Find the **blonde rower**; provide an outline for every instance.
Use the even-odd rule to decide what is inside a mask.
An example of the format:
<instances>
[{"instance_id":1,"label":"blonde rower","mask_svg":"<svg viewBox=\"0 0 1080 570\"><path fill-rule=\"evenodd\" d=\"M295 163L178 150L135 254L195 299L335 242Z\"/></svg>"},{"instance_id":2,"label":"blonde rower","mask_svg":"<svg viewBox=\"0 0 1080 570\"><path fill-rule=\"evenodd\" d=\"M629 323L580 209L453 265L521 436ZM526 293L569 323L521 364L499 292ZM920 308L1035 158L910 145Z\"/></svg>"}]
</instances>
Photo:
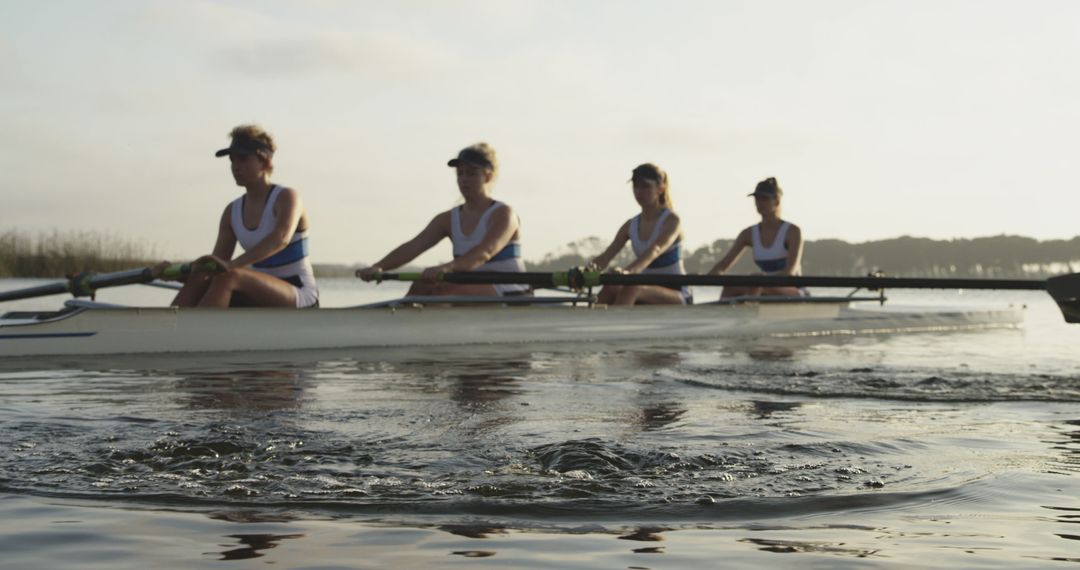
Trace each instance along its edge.
<instances>
[{"instance_id":1,"label":"blonde rower","mask_svg":"<svg viewBox=\"0 0 1080 570\"><path fill-rule=\"evenodd\" d=\"M521 255L519 218L509 205L493 199L491 195L498 168L494 149L486 143L477 143L462 150L447 165L456 169L456 179L464 204L435 216L417 236L399 246L373 265L357 274L365 281L376 279L379 273L402 266L433 247L448 236L452 240L454 260L424 269L420 281L413 283L408 295L513 295L526 293L529 289L523 285L456 284L437 281L438 275L444 272L484 271L513 272L526 271Z\"/></svg>"},{"instance_id":2,"label":"blonde rower","mask_svg":"<svg viewBox=\"0 0 1080 570\"><path fill-rule=\"evenodd\" d=\"M673 210L667 173L655 164L647 163L634 168L631 180L634 197L641 209L641 213L623 224L607 249L589 264L598 269L606 268L629 240L636 259L625 267L611 269L617 273L670 274L685 274L681 245L682 233L680 218ZM600 303L627 305L640 304L692 304L692 295L688 287L651 285L609 286L603 288L598 297Z\"/></svg>"},{"instance_id":3,"label":"blonde rower","mask_svg":"<svg viewBox=\"0 0 1080 570\"><path fill-rule=\"evenodd\" d=\"M220 218L217 239L212 253L198 259L195 263L213 262L220 271L190 274L172 305L213 307L252 306L304 308L318 305L318 291L308 253L308 219L299 195L294 189L271 183L276 143L266 131L256 125L244 125L232 129L230 146L215 153L216 157L229 156L234 182L245 189L245 193L226 206ZM245 253L233 258L237 241L243 248ZM163 261L159 268L169 264Z\"/></svg>"},{"instance_id":4,"label":"blonde rower","mask_svg":"<svg viewBox=\"0 0 1080 570\"><path fill-rule=\"evenodd\" d=\"M771 177L758 183L753 193L747 196L754 196L756 208L761 217L761 222L745 229L738 235L732 247L722 259L710 270L710 274L723 274L739 259L746 248L751 248L755 264L761 269L759 275L780 275L795 276L801 274L801 261L803 250L803 241L800 228L780 218L782 191L775 178ZM721 298L740 296L797 296L806 294L805 290L792 287L724 287Z\"/></svg>"}]
</instances>

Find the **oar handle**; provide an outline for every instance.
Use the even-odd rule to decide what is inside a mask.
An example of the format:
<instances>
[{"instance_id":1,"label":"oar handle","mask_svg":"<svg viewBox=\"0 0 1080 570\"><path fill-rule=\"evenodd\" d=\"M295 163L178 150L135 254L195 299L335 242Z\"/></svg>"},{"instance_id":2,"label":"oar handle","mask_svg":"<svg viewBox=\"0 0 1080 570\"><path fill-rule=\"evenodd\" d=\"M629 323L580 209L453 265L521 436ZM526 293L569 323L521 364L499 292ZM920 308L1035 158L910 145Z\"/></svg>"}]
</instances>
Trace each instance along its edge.
<instances>
[{"instance_id":1,"label":"oar handle","mask_svg":"<svg viewBox=\"0 0 1080 570\"><path fill-rule=\"evenodd\" d=\"M384 281L399 281L414 282L420 280L422 274L418 272L409 272L391 273L381 272L375 274L374 279L377 283Z\"/></svg>"},{"instance_id":2,"label":"oar handle","mask_svg":"<svg viewBox=\"0 0 1080 570\"><path fill-rule=\"evenodd\" d=\"M207 260L205 261L194 262L179 264L172 264L165 268L161 273L161 277L173 279L193 273L203 272L210 273L216 273L220 272L222 268L214 261Z\"/></svg>"}]
</instances>

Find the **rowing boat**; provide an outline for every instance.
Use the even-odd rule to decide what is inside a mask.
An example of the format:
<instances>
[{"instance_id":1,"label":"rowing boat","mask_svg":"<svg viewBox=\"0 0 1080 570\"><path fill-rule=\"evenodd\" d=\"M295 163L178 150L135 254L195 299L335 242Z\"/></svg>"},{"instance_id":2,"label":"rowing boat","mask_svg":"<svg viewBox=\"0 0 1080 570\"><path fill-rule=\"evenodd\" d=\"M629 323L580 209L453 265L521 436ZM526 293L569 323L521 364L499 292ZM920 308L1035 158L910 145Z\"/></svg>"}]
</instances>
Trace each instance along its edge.
<instances>
[{"instance_id":1,"label":"rowing boat","mask_svg":"<svg viewBox=\"0 0 1080 570\"><path fill-rule=\"evenodd\" d=\"M0 358L76 355L179 353L499 344L620 342L962 330L1018 326L1023 320L1023 308L925 307L884 306L884 287L923 289L952 288L1020 290L1043 290L1051 294L1067 322L1080 322L1080 274L1058 276L1045 280L936 279L869 277L666 275L601 274L576 269L558 273L450 273L440 276L445 281L463 283L524 283L539 288L564 288L564 295L547 297L410 297L350 308L284 309L254 308L213 309L116 306L77 299L70 300L58 311L10 312L0 317ZM591 289L596 286L637 284L726 286L739 285L854 287L877 292L876 296L744 298L687 306L676 305L624 307L597 305ZM1 301L66 292L91 296L96 288L152 282L154 272L145 268L112 274L78 276L69 281L0 294ZM383 274L381 279L416 280L417 274ZM194 270L186 265L168 269L178 274Z\"/></svg>"},{"instance_id":2,"label":"rowing boat","mask_svg":"<svg viewBox=\"0 0 1080 570\"><path fill-rule=\"evenodd\" d=\"M256 308L215 309L123 307L79 300L68 301L64 310L52 312L13 312L0 317L0 358L36 356L172 353L497 344L617 342L775 336L828 335L955 330L1019 326L1024 316L1021 308L923 307L893 307L841 297L808 300L770 299L684 306L651 306L619 307L578 303L577 307L556 298L530 299L529 305L508 303L505 298L471 299L474 305L432 308L427 303L449 299L410 298L360 307L295 310Z\"/></svg>"}]
</instances>

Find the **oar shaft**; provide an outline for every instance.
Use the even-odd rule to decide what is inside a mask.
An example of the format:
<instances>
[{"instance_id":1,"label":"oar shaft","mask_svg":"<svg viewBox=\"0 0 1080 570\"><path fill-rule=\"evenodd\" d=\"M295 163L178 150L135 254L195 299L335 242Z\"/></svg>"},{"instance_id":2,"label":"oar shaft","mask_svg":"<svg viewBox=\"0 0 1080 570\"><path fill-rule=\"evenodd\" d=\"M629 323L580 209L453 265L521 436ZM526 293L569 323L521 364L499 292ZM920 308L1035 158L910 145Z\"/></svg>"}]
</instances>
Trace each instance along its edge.
<instances>
[{"instance_id":1,"label":"oar shaft","mask_svg":"<svg viewBox=\"0 0 1080 570\"><path fill-rule=\"evenodd\" d=\"M54 283L33 287L10 291L0 292L0 302L67 293L69 292L69 285L67 281Z\"/></svg>"},{"instance_id":2,"label":"oar shaft","mask_svg":"<svg viewBox=\"0 0 1080 570\"><path fill-rule=\"evenodd\" d=\"M986 289L1009 290L1046 290L1046 282L1041 280L1004 279L866 277L733 275L702 275L698 274L676 275L604 273L591 271L572 271L565 272L542 273L538 272L463 272L441 274L440 281L467 284L526 284L541 287L565 286L582 287L612 285L709 286L813 287L856 288L880 289L889 288L922 289ZM382 280L418 281L420 273L386 273L381 276Z\"/></svg>"},{"instance_id":3,"label":"oar shaft","mask_svg":"<svg viewBox=\"0 0 1080 570\"><path fill-rule=\"evenodd\" d=\"M525 284L537 287L554 287L570 285L568 272L554 272L550 273L534 272L457 272L455 273L445 273L440 276L441 281L460 284Z\"/></svg>"},{"instance_id":4,"label":"oar shaft","mask_svg":"<svg viewBox=\"0 0 1080 570\"><path fill-rule=\"evenodd\" d=\"M1038 280L999 279L904 278L896 277L843 277L821 276L764 276L742 275L665 275L643 274L601 274L595 277L595 284L606 285L717 286L784 287L817 287L882 289L892 288L915 289L982 289L1005 290L1045 290L1047 282ZM587 281L593 277L586 272Z\"/></svg>"},{"instance_id":5,"label":"oar shaft","mask_svg":"<svg viewBox=\"0 0 1080 570\"><path fill-rule=\"evenodd\" d=\"M540 272L454 272L452 273L444 273L439 276L440 281L459 284L526 284L538 287L568 286L567 272L544 273ZM375 281L406 281L413 282L421 280L421 273L415 272L402 272L400 273L386 273L376 274Z\"/></svg>"},{"instance_id":6,"label":"oar shaft","mask_svg":"<svg viewBox=\"0 0 1080 570\"><path fill-rule=\"evenodd\" d=\"M152 268L147 267L145 268L137 269L105 274L93 275L89 277L88 282L91 289L95 289L114 286L146 282L153 279L153 272Z\"/></svg>"},{"instance_id":7,"label":"oar shaft","mask_svg":"<svg viewBox=\"0 0 1080 570\"><path fill-rule=\"evenodd\" d=\"M4 292L0 292L0 302L69 293L77 296L91 296L95 290L108 287L151 282L154 278L153 268L145 267L136 269L100 274L79 274L65 280L34 287ZM192 264L174 264L166 268L161 274L166 277L175 277L192 272ZM216 269L216 265L211 263L206 266L200 266L197 270L212 271Z\"/></svg>"},{"instance_id":8,"label":"oar shaft","mask_svg":"<svg viewBox=\"0 0 1080 570\"><path fill-rule=\"evenodd\" d=\"M871 290L892 289L947 289L1047 291L1057 303L1068 323L1080 323L1080 274L1061 275L1045 280L1010 279L865 277L796 276L730 275L692 275L625 274L584 271L576 268L566 272L544 273L462 272L441 274L439 279L446 282L472 284L525 284L537 287L568 287L575 289L608 285L654 285L674 287L699 286L866 288ZM418 281L420 273L382 274L377 280Z\"/></svg>"}]
</instances>

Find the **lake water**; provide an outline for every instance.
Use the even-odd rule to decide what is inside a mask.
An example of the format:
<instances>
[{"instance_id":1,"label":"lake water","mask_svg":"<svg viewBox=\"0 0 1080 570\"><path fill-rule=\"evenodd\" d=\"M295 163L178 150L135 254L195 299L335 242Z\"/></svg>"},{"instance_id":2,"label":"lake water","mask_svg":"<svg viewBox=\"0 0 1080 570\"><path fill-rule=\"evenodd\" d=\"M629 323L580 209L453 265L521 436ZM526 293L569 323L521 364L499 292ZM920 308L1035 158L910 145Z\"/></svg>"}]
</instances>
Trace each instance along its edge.
<instances>
[{"instance_id":1,"label":"lake water","mask_svg":"<svg viewBox=\"0 0 1080 570\"><path fill-rule=\"evenodd\" d=\"M896 292L890 304L1027 305L1024 327L970 332L662 343L277 352L188 357L62 358L0 362L0 566L14 568L426 568L461 567L521 568L850 567L1055 567L1080 561L1080 325L1065 325L1051 300L1041 293ZM343 306L400 296L400 284L369 285L347 280L323 280L323 306ZM101 292L101 301L149 305L168 303L168 291L135 286ZM57 297L5 304L4 309L57 306ZM5 279L0 291L37 283Z\"/></svg>"}]
</instances>

